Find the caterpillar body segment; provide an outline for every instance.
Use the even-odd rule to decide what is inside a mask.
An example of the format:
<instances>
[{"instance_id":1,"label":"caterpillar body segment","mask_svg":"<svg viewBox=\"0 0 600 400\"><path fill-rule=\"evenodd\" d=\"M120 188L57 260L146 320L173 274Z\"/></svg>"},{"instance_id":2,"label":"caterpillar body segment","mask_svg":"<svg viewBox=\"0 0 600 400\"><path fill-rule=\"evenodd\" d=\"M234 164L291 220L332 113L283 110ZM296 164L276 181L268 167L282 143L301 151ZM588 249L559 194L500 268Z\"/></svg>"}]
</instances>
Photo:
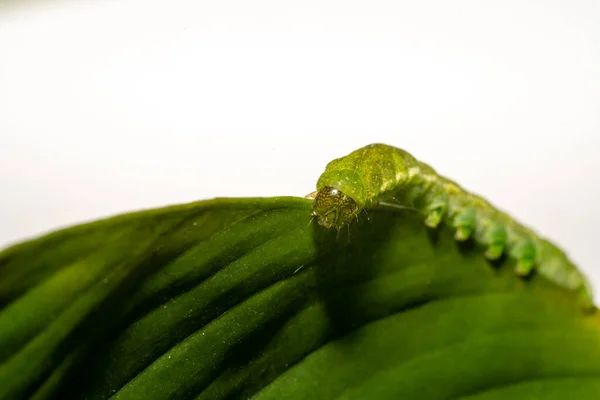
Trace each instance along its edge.
<instances>
[{"instance_id":1,"label":"caterpillar body segment","mask_svg":"<svg viewBox=\"0 0 600 400\"><path fill-rule=\"evenodd\" d=\"M516 260L515 273L520 276L528 276L534 271L563 287L579 293L582 305L588 309L594 308L591 286L585 277L570 261L562 251L527 227L520 224L479 196L467 192L456 183L440 175L430 166L417 160L406 151L383 144L371 144L330 162L317 182L317 191L309 196L313 199L313 215L322 227L339 229L358 217L361 210L379 207L410 208L424 215L424 224L430 228L436 228L443 222L453 228L455 241L472 239L485 246L484 256L490 260L496 260L504 256Z\"/></svg>"}]
</instances>

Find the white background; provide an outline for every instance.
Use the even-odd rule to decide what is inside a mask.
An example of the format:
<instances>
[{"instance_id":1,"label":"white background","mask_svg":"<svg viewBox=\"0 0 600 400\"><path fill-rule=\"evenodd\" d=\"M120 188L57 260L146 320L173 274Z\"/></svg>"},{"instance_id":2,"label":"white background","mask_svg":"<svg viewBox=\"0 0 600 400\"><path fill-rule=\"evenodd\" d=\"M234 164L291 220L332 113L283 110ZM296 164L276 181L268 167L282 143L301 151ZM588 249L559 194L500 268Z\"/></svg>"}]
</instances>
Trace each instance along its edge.
<instances>
[{"instance_id":1,"label":"white background","mask_svg":"<svg viewBox=\"0 0 600 400\"><path fill-rule=\"evenodd\" d=\"M560 244L600 287L600 269L597 255L600 218L600 1L523 1L179 1L117 0L90 2L80 1L0 2L0 247L64 226L122 212L222 196L304 195L312 190L327 161L374 141L401 147Z\"/></svg>"}]
</instances>

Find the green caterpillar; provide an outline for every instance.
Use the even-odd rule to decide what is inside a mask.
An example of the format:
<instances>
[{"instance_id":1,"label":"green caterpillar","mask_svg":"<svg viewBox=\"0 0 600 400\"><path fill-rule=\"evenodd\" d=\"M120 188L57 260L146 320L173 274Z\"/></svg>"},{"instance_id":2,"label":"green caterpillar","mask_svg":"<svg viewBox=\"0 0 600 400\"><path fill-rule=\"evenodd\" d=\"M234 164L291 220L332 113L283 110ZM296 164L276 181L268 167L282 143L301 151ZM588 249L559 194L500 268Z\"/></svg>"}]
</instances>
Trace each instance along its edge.
<instances>
[{"instance_id":1,"label":"green caterpillar","mask_svg":"<svg viewBox=\"0 0 600 400\"><path fill-rule=\"evenodd\" d=\"M480 197L467 192L453 181L438 175L432 167L417 160L405 150L382 144L371 144L330 162L317 182L317 191L306 196L313 199L313 215L323 227L340 229L358 217L359 213L368 208L385 207L410 208L424 214L426 227L435 228L443 221L455 229L454 237L458 242L471 238L486 247L484 255L488 260L495 260L505 255L516 260L516 273L520 276L528 276L535 269L541 275L566 289L578 292L584 309L595 310L591 286L586 278L560 249L528 228L518 223Z\"/></svg>"}]
</instances>

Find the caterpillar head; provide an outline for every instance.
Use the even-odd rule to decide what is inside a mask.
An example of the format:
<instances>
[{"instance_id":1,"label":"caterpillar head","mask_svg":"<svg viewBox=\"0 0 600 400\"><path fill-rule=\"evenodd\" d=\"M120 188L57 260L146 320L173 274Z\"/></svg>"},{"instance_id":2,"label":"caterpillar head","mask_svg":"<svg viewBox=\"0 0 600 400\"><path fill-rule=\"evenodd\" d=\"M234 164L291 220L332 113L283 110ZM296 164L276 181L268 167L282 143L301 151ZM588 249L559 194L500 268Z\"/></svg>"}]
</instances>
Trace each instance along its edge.
<instances>
[{"instance_id":1,"label":"caterpillar head","mask_svg":"<svg viewBox=\"0 0 600 400\"><path fill-rule=\"evenodd\" d=\"M315 196L313 203L313 211L312 216L317 217L318 224L328 229L333 228L340 229L358 215L360 209L357 203L350 197L346 195L339 190L329 186L325 186L320 189Z\"/></svg>"}]
</instances>

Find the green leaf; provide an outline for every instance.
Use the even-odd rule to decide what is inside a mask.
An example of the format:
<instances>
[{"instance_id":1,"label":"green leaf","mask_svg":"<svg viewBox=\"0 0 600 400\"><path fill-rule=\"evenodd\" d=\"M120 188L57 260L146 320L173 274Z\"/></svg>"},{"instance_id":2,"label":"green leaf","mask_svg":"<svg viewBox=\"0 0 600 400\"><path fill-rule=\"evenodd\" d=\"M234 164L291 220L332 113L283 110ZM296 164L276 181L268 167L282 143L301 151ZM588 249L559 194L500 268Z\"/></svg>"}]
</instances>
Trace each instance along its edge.
<instances>
[{"instance_id":1,"label":"green leaf","mask_svg":"<svg viewBox=\"0 0 600 400\"><path fill-rule=\"evenodd\" d=\"M491 264L483 256L483 249L470 242L457 244L449 227L443 225L434 233L424 227L423 218L409 211L389 212L371 211L344 231L326 230L310 220L311 201L297 198L261 198L253 199L219 199L129 214L66 229L0 252L0 399L333 399L597 399L600 392L600 317L581 313L576 296L536 275L526 281L516 276L510 259Z\"/></svg>"}]
</instances>

